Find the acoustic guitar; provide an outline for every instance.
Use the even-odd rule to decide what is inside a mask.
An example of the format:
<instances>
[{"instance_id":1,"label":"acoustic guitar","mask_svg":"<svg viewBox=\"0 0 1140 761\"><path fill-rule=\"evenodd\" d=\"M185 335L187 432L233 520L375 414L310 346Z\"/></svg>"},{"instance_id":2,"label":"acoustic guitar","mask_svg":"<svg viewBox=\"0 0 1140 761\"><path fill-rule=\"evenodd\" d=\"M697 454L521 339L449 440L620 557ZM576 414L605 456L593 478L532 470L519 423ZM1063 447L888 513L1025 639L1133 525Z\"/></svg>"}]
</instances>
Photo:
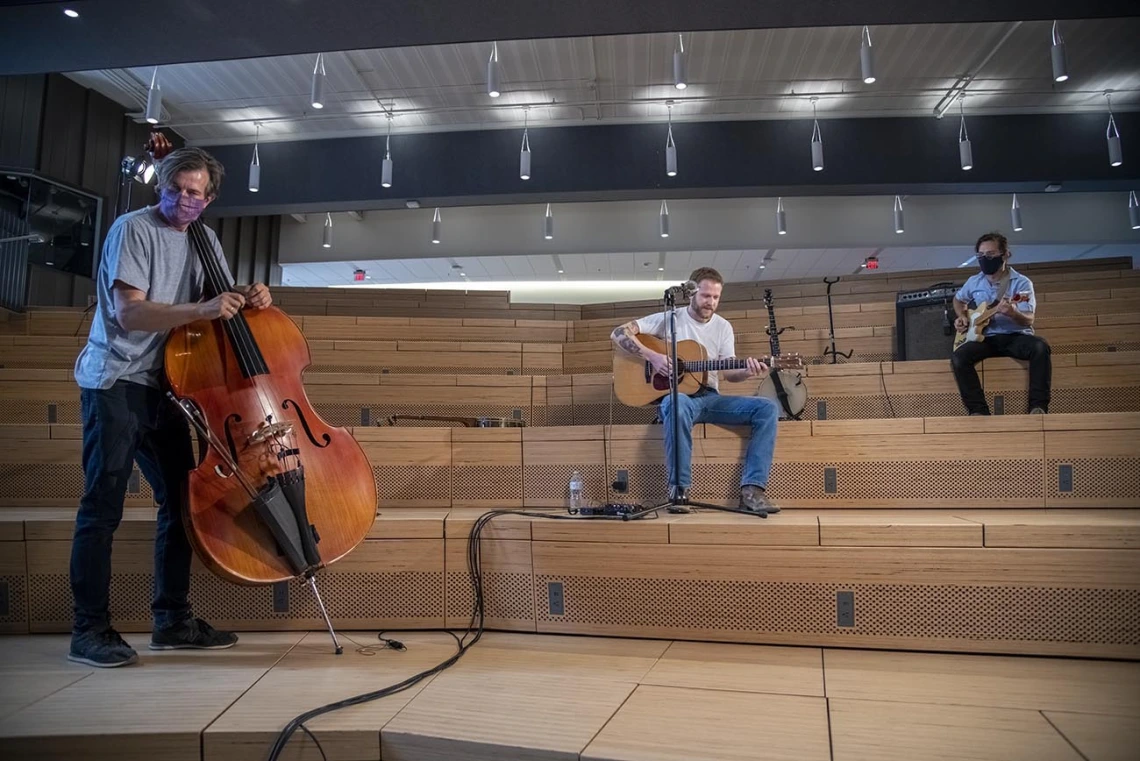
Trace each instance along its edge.
<instances>
[{"instance_id":1,"label":"acoustic guitar","mask_svg":"<svg viewBox=\"0 0 1140 761\"><path fill-rule=\"evenodd\" d=\"M968 311L966 316L968 323L966 331L956 333L953 345L954 351L967 342L979 342L984 340L984 331L1000 308L1001 302L991 307L984 301L973 310ZM1030 296L1030 291L1024 291L1015 294L1009 298L1009 303L1016 303L1028 301Z\"/></svg>"},{"instance_id":2,"label":"acoustic guitar","mask_svg":"<svg viewBox=\"0 0 1140 761\"><path fill-rule=\"evenodd\" d=\"M660 400L670 392L670 378L657 373L648 361L615 349L614 356L614 388L616 397L624 404L636 407L647 406ZM695 340L678 340L677 345L678 365L676 369L679 378L678 393L692 395L708 382L708 372L747 368L746 359L736 358L709 360L703 346ZM776 370L803 368L801 355L794 354L774 357L760 358L761 362ZM668 355L669 351L666 341L649 335L639 334L633 337L643 346L654 351Z\"/></svg>"},{"instance_id":3,"label":"acoustic guitar","mask_svg":"<svg viewBox=\"0 0 1140 761\"><path fill-rule=\"evenodd\" d=\"M808 393L802 369L788 369L774 372L762 381L756 395L775 400L781 407L781 418L799 420L807 401ZM766 288L764 302L767 308L769 323L768 332L772 356L781 356L778 336L784 329L777 329L771 290Z\"/></svg>"}]
</instances>

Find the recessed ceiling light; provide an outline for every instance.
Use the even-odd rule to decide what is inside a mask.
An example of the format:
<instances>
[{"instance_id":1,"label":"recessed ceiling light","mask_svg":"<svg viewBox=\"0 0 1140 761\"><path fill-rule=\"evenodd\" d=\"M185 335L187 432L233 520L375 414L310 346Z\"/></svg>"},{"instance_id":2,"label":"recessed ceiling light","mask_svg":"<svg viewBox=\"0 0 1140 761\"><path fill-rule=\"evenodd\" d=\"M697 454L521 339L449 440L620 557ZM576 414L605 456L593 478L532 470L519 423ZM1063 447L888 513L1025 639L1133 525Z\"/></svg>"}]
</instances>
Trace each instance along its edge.
<instances>
[{"instance_id":1,"label":"recessed ceiling light","mask_svg":"<svg viewBox=\"0 0 1140 761\"><path fill-rule=\"evenodd\" d=\"M68 16L70 18L78 18L80 14L76 10L69 8L63 10L64 15Z\"/></svg>"},{"instance_id":2,"label":"recessed ceiling light","mask_svg":"<svg viewBox=\"0 0 1140 761\"><path fill-rule=\"evenodd\" d=\"M1058 192L1062 189L1062 185L1059 183L1049 183L1045 188L1045 192Z\"/></svg>"},{"instance_id":3,"label":"recessed ceiling light","mask_svg":"<svg viewBox=\"0 0 1140 761\"><path fill-rule=\"evenodd\" d=\"M407 200L405 203L407 209L417 209L421 207L420 201L416 200Z\"/></svg>"}]
</instances>

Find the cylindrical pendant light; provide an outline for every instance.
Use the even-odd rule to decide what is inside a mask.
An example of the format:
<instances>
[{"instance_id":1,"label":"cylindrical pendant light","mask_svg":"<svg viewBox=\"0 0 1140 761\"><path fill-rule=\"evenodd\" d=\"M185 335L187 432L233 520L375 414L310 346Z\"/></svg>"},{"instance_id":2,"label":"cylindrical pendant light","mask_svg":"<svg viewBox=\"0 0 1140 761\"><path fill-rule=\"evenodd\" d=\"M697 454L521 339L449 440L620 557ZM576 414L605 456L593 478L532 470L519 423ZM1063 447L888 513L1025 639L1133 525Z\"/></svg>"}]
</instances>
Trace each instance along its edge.
<instances>
[{"instance_id":1,"label":"cylindrical pendant light","mask_svg":"<svg viewBox=\"0 0 1140 761\"><path fill-rule=\"evenodd\" d=\"M392 115L388 114L388 133L386 139L386 143L385 156L382 163L382 187L389 188L392 186L393 179L393 162L391 158L390 143L392 119Z\"/></svg>"},{"instance_id":2,"label":"cylindrical pendant light","mask_svg":"<svg viewBox=\"0 0 1140 761\"><path fill-rule=\"evenodd\" d=\"M1138 201L1136 191L1132 190L1129 196L1129 216L1131 229L1136 230L1140 230L1140 201Z\"/></svg>"},{"instance_id":3,"label":"cylindrical pendant light","mask_svg":"<svg viewBox=\"0 0 1140 761\"><path fill-rule=\"evenodd\" d=\"M259 123L256 126L255 145L249 169L249 177L248 188L250 192L258 192L260 187L260 175L261 167L260 167L258 146L259 138Z\"/></svg>"},{"instance_id":4,"label":"cylindrical pendant light","mask_svg":"<svg viewBox=\"0 0 1140 761\"><path fill-rule=\"evenodd\" d=\"M522 139L520 151L519 170L520 179L524 180L529 180L531 176L531 151L529 143L528 128L527 124L529 109L524 112L524 133Z\"/></svg>"},{"instance_id":5,"label":"cylindrical pendant light","mask_svg":"<svg viewBox=\"0 0 1140 761\"><path fill-rule=\"evenodd\" d=\"M959 97L961 121L960 119L959 143L960 163L962 171L970 171L973 167L973 159L971 143L969 139L964 116L963 98Z\"/></svg>"},{"instance_id":6,"label":"cylindrical pendant light","mask_svg":"<svg viewBox=\"0 0 1140 761\"><path fill-rule=\"evenodd\" d=\"M896 194L894 202L894 229L896 234L901 234L905 232L904 219L904 213L901 198Z\"/></svg>"},{"instance_id":7,"label":"cylindrical pendant light","mask_svg":"<svg viewBox=\"0 0 1140 761\"><path fill-rule=\"evenodd\" d=\"M671 127L671 117L672 101L666 104L669 110L669 124L667 133L666 148L666 176L673 177L677 175L677 156L676 147Z\"/></svg>"},{"instance_id":8,"label":"cylindrical pendant light","mask_svg":"<svg viewBox=\"0 0 1140 761\"><path fill-rule=\"evenodd\" d=\"M316 109L322 109L324 105L323 95L326 76L323 53L319 53L316 59L313 74L311 88L311 106Z\"/></svg>"},{"instance_id":9,"label":"cylindrical pendant light","mask_svg":"<svg viewBox=\"0 0 1140 761\"><path fill-rule=\"evenodd\" d=\"M1067 66L1067 60L1064 41L1060 31L1056 19L1052 27L1052 37L1051 58L1053 78L1055 82L1065 82L1069 77Z\"/></svg>"},{"instance_id":10,"label":"cylindrical pendant light","mask_svg":"<svg viewBox=\"0 0 1140 761\"><path fill-rule=\"evenodd\" d=\"M778 200L776 213L777 231L779 235L787 235L786 216L781 196Z\"/></svg>"},{"instance_id":11,"label":"cylindrical pendant light","mask_svg":"<svg viewBox=\"0 0 1140 761\"><path fill-rule=\"evenodd\" d=\"M862 38L860 55L861 71L864 83L871 84L877 80L874 71L874 63L872 46L869 28L864 25L862 33Z\"/></svg>"},{"instance_id":12,"label":"cylindrical pendant light","mask_svg":"<svg viewBox=\"0 0 1140 761\"><path fill-rule=\"evenodd\" d=\"M1107 91L1105 95L1108 106L1109 114L1109 121L1106 130L1106 137L1109 156L1110 166L1117 167L1122 165L1122 150L1120 134L1115 122L1111 104L1111 91Z\"/></svg>"},{"instance_id":13,"label":"cylindrical pendant light","mask_svg":"<svg viewBox=\"0 0 1140 761\"><path fill-rule=\"evenodd\" d=\"M441 241L441 217L440 208L436 206L432 223L432 233L431 242L438 245Z\"/></svg>"},{"instance_id":14,"label":"cylindrical pendant light","mask_svg":"<svg viewBox=\"0 0 1140 761\"><path fill-rule=\"evenodd\" d=\"M145 120L151 124L156 124L161 120L162 104L162 95L160 85L157 78L158 70L157 66L153 69L152 81L148 90L147 100L145 114Z\"/></svg>"},{"instance_id":15,"label":"cylindrical pendant light","mask_svg":"<svg viewBox=\"0 0 1140 761\"><path fill-rule=\"evenodd\" d=\"M816 106L817 98L812 98L811 100L813 111L813 128L811 140L811 150L813 171L823 171L824 165L822 138L817 116L816 111Z\"/></svg>"},{"instance_id":16,"label":"cylindrical pendant light","mask_svg":"<svg viewBox=\"0 0 1140 761\"><path fill-rule=\"evenodd\" d=\"M1015 232L1019 232L1023 230L1023 226L1021 214L1021 210L1017 196L1017 193L1013 194L1011 209L1011 218L1012 228Z\"/></svg>"},{"instance_id":17,"label":"cylindrical pendant light","mask_svg":"<svg viewBox=\"0 0 1140 761\"><path fill-rule=\"evenodd\" d=\"M322 248L331 248L332 244L332 228L331 211L326 214L326 220L323 231L322 244Z\"/></svg>"},{"instance_id":18,"label":"cylindrical pendant light","mask_svg":"<svg viewBox=\"0 0 1140 761\"><path fill-rule=\"evenodd\" d=\"M487 91L489 96L493 98L499 97L501 93L500 88L499 59L497 46L497 42L494 42L488 63L487 70Z\"/></svg>"},{"instance_id":19,"label":"cylindrical pendant light","mask_svg":"<svg viewBox=\"0 0 1140 761\"><path fill-rule=\"evenodd\" d=\"M550 203L547 203L544 221L544 240L552 240L554 236L554 220Z\"/></svg>"},{"instance_id":20,"label":"cylindrical pendant light","mask_svg":"<svg viewBox=\"0 0 1140 761\"><path fill-rule=\"evenodd\" d=\"M687 86L687 64L682 35L678 33L677 42L673 56L673 65L674 85L677 90L684 90Z\"/></svg>"},{"instance_id":21,"label":"cylindrical pendant light","mask_svg":"<svg viewBox=\"0 0 1140 761\"><path fill-rule=\"evenodd\" d=\"M661 237L664 238L669 237L670 233L669 213L666 201L663 200L661 206L659 217L659 232Z\"/></svg>"}]
</instances>

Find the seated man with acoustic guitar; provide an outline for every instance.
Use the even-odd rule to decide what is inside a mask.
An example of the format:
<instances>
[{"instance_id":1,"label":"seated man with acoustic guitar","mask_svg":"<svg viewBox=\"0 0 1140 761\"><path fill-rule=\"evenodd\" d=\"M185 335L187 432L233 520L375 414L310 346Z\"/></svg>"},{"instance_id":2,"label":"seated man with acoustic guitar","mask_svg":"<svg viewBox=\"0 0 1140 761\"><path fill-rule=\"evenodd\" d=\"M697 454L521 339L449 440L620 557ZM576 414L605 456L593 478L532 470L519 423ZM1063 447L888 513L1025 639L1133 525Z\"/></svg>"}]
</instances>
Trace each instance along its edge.
<instances>
[{"instance_id":1,"label":"seated man with acoustic guitar","mask_svg":"<svg viewBox=\"0 0 1140 761\"><path fill-rule=\"evenodd\" d=\"M1051 366L1050 347L1043 339L1035 335L1033 327L1036 303L1032 281L1007 265L1011 254L1006 237L998 233L986 233L978 239L975 248L981 272L969 278L955 296L953 303L957 317L955 323L958 334L951 360L952 367L963 402L970 415L989 415L990 411L975 366L979 361L992 357L1009 357L1029 361L1030 376L1028 409L1031 414L1046 414L1050 402Z\"/></svg>"},{"instance_id":2,"label":"seated man with acoustic guitar","mask_svg":"<svg viewBox=\"0 0 1140 761\"><path fill-rule=\"evenodd\" d=\"M679 393L679 475L674 479L671 395L666 394L659 405L664 424L665 460L670 483L679 485L681 502L674 512L689 512L682 504L687 501L691 478L692 426L699 422L751 426L752 432L743 466L739 508L764 515L779 512L766 493L776 439L779 405L771 399L753 396L721 396L718 392L718 376L732 383L767 378L770 367L751 356L743 361L739 369L707 372L707 383L692 394ZM694 340L703 346L710 360L735 358L735 339L732 325L716 313L723 286L722 276L713 268L699 268L689 277L698 287L688 306L676 308L677 341ZM664 314L657 313L619 326L612 332L611 339L618 348L649 363L658 374L668 379L672 374L670 357L645 345L636 337L640 334L665 339L668 326Z\"/></svg>"}]
</instances>

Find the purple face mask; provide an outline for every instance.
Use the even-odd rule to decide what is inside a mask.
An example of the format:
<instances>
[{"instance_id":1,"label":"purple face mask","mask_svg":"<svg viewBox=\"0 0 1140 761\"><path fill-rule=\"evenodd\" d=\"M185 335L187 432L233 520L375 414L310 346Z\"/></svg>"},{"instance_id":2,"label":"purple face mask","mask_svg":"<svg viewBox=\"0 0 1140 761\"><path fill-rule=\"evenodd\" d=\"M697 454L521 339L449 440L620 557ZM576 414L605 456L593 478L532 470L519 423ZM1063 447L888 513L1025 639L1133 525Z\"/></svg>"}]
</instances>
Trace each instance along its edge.
<instances>
[{"instance_id":1,"label":"purple face mask","mask_svg":"<svg viewBox=\"0 0 1140 761\"><path fill-rule=\"evenodd\" d=\"M160 194L159 210L163 217L175 227L186 227L200 216L206 205L206 201L203 199L184 196L180 193L163 189Z\"/></svg>"}]
</instances>

